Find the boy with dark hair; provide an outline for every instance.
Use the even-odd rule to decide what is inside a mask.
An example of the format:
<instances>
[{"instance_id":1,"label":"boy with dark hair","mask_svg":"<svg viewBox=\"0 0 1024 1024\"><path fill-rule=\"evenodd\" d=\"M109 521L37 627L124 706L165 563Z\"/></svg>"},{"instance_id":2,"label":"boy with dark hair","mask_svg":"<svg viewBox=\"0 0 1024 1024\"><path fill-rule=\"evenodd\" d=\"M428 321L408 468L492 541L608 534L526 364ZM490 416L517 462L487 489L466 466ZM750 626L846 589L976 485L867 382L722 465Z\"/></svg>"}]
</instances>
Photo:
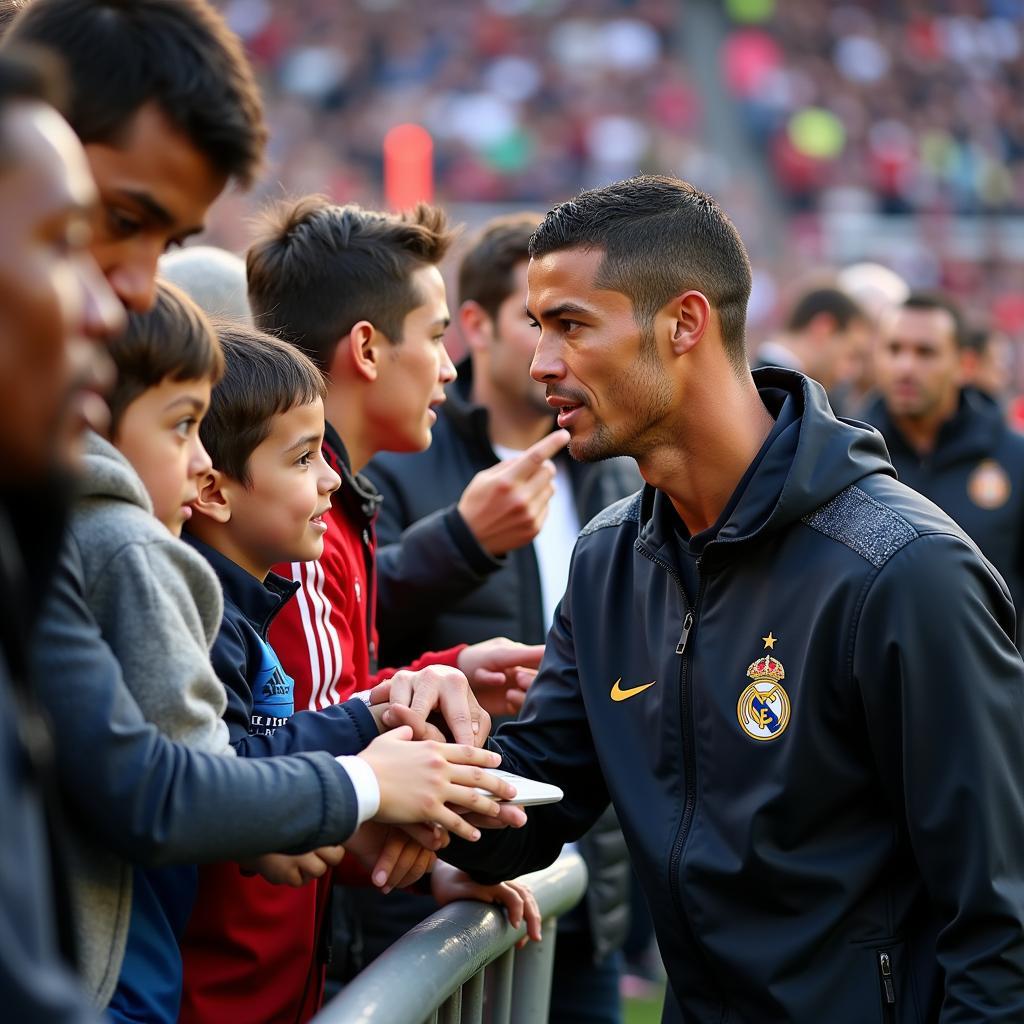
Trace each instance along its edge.
<instances>
[{"instance_id":1,"label":"boy with dark hair","mask_svg":"<svg viewBox=\"0 0 1024 1024\"><path fill-rule=\"evenodd\" d=\"M344 758L356 788L360 821L431 821L471 840L480 834L445 803L496 814L498 805L472 790L479 782L503 796L511 789L471 766L496 766L497 761L476 747L400 741L412 735L406 727L364 749L379 729L367 705L357 698L318 712L294 712L293 684L267 639L269 626L295 593L297 585L270 572L278 561L310 562L322 554L330 497L340 481L322 455L324 379L314 365L289 345L239 325L219 329L227 366L200 431L213 463L200 490L188 528L190 542L214 567L224 590L224 620L212 651L213 666L228 690L227 725L236 750L249 756L305 749L325 749ZM327 906L314 892L273 890L260 879L242 877L236 864L222 864L201 870L199 896L183 942L185 981L181 1021L306 1019L318 1008L323 984L320 938Z\"/></svg>"},{"instance_id":2,"label":"boy with dark hair","mask_svg":"<svg viewBox=\"0 0 1024 1024\"><path fill-rule=\"evenodd\" d=\"M325 554L318 563L283 565L280 570L300 584L297 603L276 621L272 637L297 685L297 704L312 708L324 708L395 673L377 665L375 549L374 524L380 499L372 485L358 474L377 451L419 451L430 445L435 406L445 400L444 386L456 376L442 339L449 322L444 283L437 266L453 239L442 210L424 204L399 216L331 204L323 197L309 197L273 210L247 256L250 303L258 323L311 355L327 378L325 454L344 482L329 507ZM504 708L506 690L525 688L542 651L502 639L425 655L412 663L414 667L443 663L458 667L476 688L490 686ZM467 526L454 516L442 542L454 546L465 542ZM547 458L541 451L535 461L538 466Z\"/></svg>"},{"instance_id":3,"label":"boy with dark hair","mask_svg":"<svg viewBox=\"0 0 1024 1024\"><path fill-rule=\"evenodd\" d=\"M68 69L71 103L68 119L84 145L103 204L93 226L92 252L121 300L132 309L145 310L153 301L153 281L158 257L169 247L202 230L205 212L231 179L247 188L259 173L267 134L258 87L241 45L220 16L205 0L33 0L10 26L4 45L29 43L53 50Z\"/></svg>"},{"instance_id":4,"label":"boy with dark hair","mask_svg":"<svg viewBox=\"0 0 1024 1024\"><path fill-rule=\"evenodd\" d=\"M149 312L129 314L128 328L110 346L119 378L111 396L110 442L91 431L86 434L80 493L70 524L68 542L81 560L87 603L140 709L166 736L195 750L234 755L223 716L226 705L224 688L211 665L209 650L222 623L220 583L204 558L177 539L212 465L199 437L199 424L209 403L211 387L224 370L218 337L197 307L174 287L159 283L156 303ZM91 996L117 1021L176 1021L182 987L179 939L192 906L197 880L194 865L135 870L96 843L81 841L73 847L72 879L83 973ZM340 857L340 850L319 850L294 858L271 854L252 863L269 881L296 884L321 874ZM303 838L266 815L251 820L235 851L241 857L287 847ZM335 837L344 840L358 826L355 794L352 788L346 829Z\"/></svg>"}]
</instances>

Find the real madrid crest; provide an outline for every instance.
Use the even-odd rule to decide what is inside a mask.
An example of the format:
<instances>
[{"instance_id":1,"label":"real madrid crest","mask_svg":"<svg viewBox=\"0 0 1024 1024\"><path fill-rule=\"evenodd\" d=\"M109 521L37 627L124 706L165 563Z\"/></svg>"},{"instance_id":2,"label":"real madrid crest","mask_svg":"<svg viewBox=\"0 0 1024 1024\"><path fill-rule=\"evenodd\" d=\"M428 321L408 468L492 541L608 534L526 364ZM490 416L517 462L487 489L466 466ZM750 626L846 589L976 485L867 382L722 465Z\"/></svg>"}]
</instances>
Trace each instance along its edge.
<instances>
[{"instance_id":1,"label":"real madrid crest","mask_svg":"<svg viewBox=\"0 0 1024 1024\"><path fill-rule=\"evenodd\" d=\"M980 462L968 479L967 486L968 495L974 504L982 509L991 510L1002 507L1010 497L1011 489L1011 482L1007 473L996 460L986 459Z\"/></svg>"},{"instance_id":2,"label":"real madrid crest","mask_svg":"<svg viewBox=\"0 0 1024 1024\"><path fill-rule=\"evenodd\" d=\"M746 674L752 681L741 693L737 706L737 715L740 724L748 736L759 741L775 740L784 733L789 723L791 711L789 697L781 682L785 677L785 671L781 662L772 654L765 653L748 667ZM764 638L765 651L773 650L777 639L770 633Z\"/></svg>"}]
</instances>

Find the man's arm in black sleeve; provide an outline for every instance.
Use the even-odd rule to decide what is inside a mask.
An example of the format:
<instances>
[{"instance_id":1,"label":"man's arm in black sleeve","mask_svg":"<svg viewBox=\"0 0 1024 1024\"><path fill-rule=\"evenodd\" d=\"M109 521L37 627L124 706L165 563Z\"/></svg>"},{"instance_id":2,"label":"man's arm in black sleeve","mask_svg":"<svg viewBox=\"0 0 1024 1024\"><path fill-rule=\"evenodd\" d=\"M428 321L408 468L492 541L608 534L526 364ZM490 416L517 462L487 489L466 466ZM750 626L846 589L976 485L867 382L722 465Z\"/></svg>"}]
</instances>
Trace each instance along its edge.
<instances>
[{"instance_id":1,"label":"man's arm in black sleeve","mask_svg":"<svg viewBox=\"0 0 1024 1024\"><path fill-rule=\"evenodd\" d=\"M928 535L913 541L890 559L876 577L865 599L853 650L853 672L865 701L870 739L893 807L904 814L912 848L938 924L936 955L946 977L941 1022L1024 1021L1024 668L1013 641L1013 608L1004 584L966 541L951 535Z\"/></svg>"},{"instance_id":2,"label":"man's arm in black sleeve","mask_svg":"<svg viewBox=\"0 0 1024 1024\"><path fill-rule=\"evenodd\" d=\"M440 856L488 884L544 867L556 859L564 843L574 841L590 828L610 801L596 753L577 674L571 617L571 603L568 593L555 615L547 640L544 659L518 719L501 726L489 745L503 755L502 768L525 777L554 784L562 789L565 797L558 803L527 808L528 822L522 829L482 830L482 838L474 844L454 838Z\"/></svg>"},{"instance_id":3,"label":"man's arm in black sleeve","mask_svg":"<svg viewBox=\"0 0 1024 1024\"><path fill-rule=\"evenodd\" d=\"M504 558L495 558L482 548L455 504L410 523L404 511L402 484L383 466L372 463L367 472L384 499L376 523L378 543L377 558L377 607L381 634L386 638L391 628L408 629L408 614L435 615L474 591L493 573L505 564Z\"/></svg>"}]
</instances>

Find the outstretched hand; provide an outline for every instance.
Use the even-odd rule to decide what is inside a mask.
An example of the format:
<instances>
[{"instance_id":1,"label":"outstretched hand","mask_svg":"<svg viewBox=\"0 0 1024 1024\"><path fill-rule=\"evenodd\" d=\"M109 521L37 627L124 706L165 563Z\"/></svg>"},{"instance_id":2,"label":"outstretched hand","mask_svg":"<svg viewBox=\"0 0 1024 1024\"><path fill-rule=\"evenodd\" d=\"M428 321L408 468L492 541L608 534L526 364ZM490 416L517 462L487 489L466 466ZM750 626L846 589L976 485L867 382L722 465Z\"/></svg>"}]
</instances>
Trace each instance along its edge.
<instances>
[{"instance_id":1,"label":"outstretched hand","mask_svg":"<svg viewBox=\"0 0 1024 1024\"><path fill-rule=\"evenodd\" d=\"M431 875L431 887L433 896L441 906L459 900L475 900L503 906L511 926L516 929L525 921L527 934L517 945L521 948L530 939L539 942L542 938L542 920L538 905L531 889L525 883L513 881L487 886L477 883L466 873L444 862L438 861Z\"/></svg>"},{"instance_id":2,"label":"outstretched hand","mask_svg":"<svg viewBox=\"0 0 1024 1024\"><path fill-rule=\"evenodd\" d=\"M458 668L464 673L480 706L492 717L518 713L544 654L544 645L528 645L498 637L463 648L458 657Z\"/></svg>"}]
</instances>

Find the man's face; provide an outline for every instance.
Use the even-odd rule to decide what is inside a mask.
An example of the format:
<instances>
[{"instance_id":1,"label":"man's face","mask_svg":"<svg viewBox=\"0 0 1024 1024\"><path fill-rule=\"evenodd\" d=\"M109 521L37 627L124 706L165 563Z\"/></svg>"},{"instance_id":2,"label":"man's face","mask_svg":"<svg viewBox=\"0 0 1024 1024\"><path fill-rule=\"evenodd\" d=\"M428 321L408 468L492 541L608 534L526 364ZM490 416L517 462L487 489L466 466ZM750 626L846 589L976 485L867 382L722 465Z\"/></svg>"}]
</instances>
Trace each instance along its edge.
<instances>
[{"instance_id":1,"label":"man's face","mask_svg":"<svg viewBox=\"0 0 1024 1024\"><path fill-rule=\"evenodd\" d=\"M950 313L940 309L898 309L886 326L876 353L877 385L891 415L913 419L926 418L954 404L959 385L959 353L954 334L955 326Z\"/></svg>"},{"instance_id":2,"label":"man's face","mask_svg":"<svg viewBox=\"0 0 1024 1024\"><path fill-rule=\"evenodd\" d=\"M493 335L489 347L489 366L490 382L494 391L527 411L550 417L551 411L546 401L544 386L531 378L530 368L537 346L537 331L526 312L528 260L524 260L515 266L513 274L514 288L499 308L493 326Z\"/></svg>"},{"instance_id":3,"label":"man's face","mask_svg":"<svg viewBox=\"0 0 1024 1024\"><path fill-rule=\"evenodd\" d=\"M528 272L528 313L541 329L531 371L534 380L545 384L548 404L558 410L558 424L570 432L569 452L580 461L593 461L624 454L641 460L663 436L673 406L672 387L659 355L656 340L637 326L631 300L620 292L597 288L594 282L604 256L603 250L566 249L532 260Z\"/></svg>"},{"instance_id":4,"label":"man's face","mask_svg":"<svg viewBox=\"0 0 1024 1024\"><path fill-rule=\"evenodd\" d=\"M64 120L45 103L17 102L9 107L0 126L11 164L0 171L0 476L8 480L37 478L58 464L68 464L79 429L73 406L109 385L114 370L103 346L107 338L123 327L124 314L89 255L89 223L97 196L80 143Z\"/></svg>"},{"instance_id":5,"label":"man's face","mask_svg":"<svg viewBox=\"0 0 1024 1024\"><path fill-rule=\"evenodd\" d=\"M127 406L115 432L114 443L138 473L151 499L155 516L174 536L180 536L183 523L192 515L191 507L212 464L199 436L199 425L209 406L211 387L209 379L179 381L168 377L155 387L148 388Z\"/></svg>"},{"instance_id":6,"label":"man's face","mask_svg":"<svg viewBox=\"0 0 1024 1024\"><path fill-rule=\"evenodd\" d=\"M270 433L251 455L248 462L249 484L225 478L224 488L230 497L232 557L260 579L273 565L282 562L317 560L322 555L327 522L323 517L330 507L330 495L340 487L340 479L324 458L322 449L325 426L323 401L318 397L311 403L294 407L274 417Z\"/></svg>"},{"instance_id":7,"label":"man's face","mask_svg":"<svg viewBox=\"0 0 1024 1024\"><path fill-rule=\"evenodd\" d=\"M433 407L445 401L444 387L457 376L444 344L444 336L449 320L444 281L436 266L424 266L413 273L412 281L423 301L405 316L401 338L390 342L384 339L377 377L367 402L366 413L372 431L374 451L421 451L430 446L432 425L437 421Z\"/></svg>"},{"instance_id":8,"label":"man's face","mask_svg":"<svg viewBox=\"0 0 1024 1024\"><path fill-rule=\"evenodd\" d=\"M106 278L125 306L136 312L148 311L154 300L154 283L160 254L202 230L207 210L224 189L227 180L168 119L154 102L141 106L116 144L89 143L85 149L101 200L93 228L92 252Z\"/></svg>"}]
</instances>

